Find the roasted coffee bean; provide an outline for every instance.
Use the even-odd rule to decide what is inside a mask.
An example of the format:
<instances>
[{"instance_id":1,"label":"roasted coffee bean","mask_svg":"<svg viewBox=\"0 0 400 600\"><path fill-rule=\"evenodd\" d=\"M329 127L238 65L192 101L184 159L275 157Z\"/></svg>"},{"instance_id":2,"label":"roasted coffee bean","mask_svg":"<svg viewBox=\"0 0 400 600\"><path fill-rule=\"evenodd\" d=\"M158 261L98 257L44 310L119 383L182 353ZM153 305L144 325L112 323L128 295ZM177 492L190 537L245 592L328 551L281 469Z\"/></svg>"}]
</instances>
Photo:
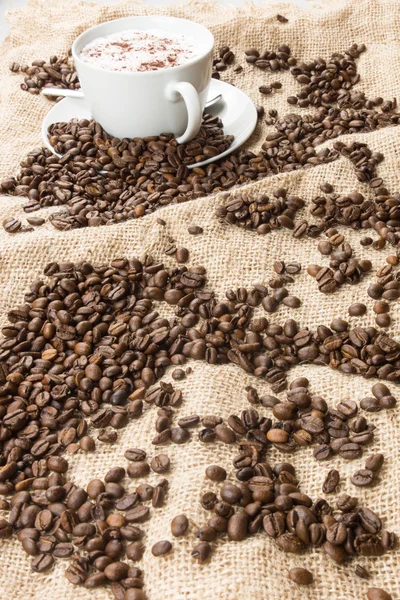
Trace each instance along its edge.
<instances>
[{"instance_id":1,"label":"roasted coffee bean","mask_svg":"<svg viewBox=\"0 0 400 600\"><path fill-rule=\"evenodd\" d=\"M127 545L126 550L126 554L127 558L135 562L140 561L143 556L145 549L145 547L142 542L138 541L131 543Z\"/></svg>"},{"instance_id":2,"label":"roasted coffee bean","mask_svg":"<svg viewBox=\"0 0 400 600\"><path fill-rule=\"evenodd\" d=\"M137 588L128 588L124 593L123 600L147 600L146 596L142 590Z\"/></svg>"},{"instance_id":3,"label":"roasted coffee bean","mask_svg":"<svg viewBox=\"0 0 400 600\"><path fill-rule=\"evenodd\" d=\"M237 512L231 516L228 522L228 527L227 531L229 539L233 541L240 541L244 540L247 536L248 526L248 515L244 512Z\"/></svg>"},{"instance_id":4,"label":"roasted coffee bean","mask_svg":"<svg viewBox=\"0 0 400 600\"><path fill-rule=\"evenodd\" d=\"M140 478L146 476L150 471L150 467L148 463L144 461L136 461L129 463L129 464L127 468L127 475L132 478Z\"/></svg>"},{"instance_id":5,"label":"roasted coffee bean","mask_svg":"<svg viewBox=\"0 0 400 600\"><path fill-rule=\"evenodd\" d=\"M382 408L378 399L370 397L365 397L367 398L362 399L360 403L360 407L368 412L379 412Z\"/></svg>"},{"instance_id":6,"label":"roasted coffee bean","mask_svg":"<svg viewBox=\"0 0 400 600\"><path fill-rule=\"evenodd\" d=\"M129 568L128 564L121 562L113 562L104 568L104 573L107 578L111 581L119 581L127 577Z\"/></svg>"},{"instance_id":7,"label":"roasted coffee bean","mask_svg":"<svg viewBox=\"0 0 400 600\"><path fill-rule=\"evenodd\" d=\"M217 465L210 465L206 470L206 477L212 481L219 482L221 482L225 480L227 475L226 470L221 467Z\"/></svg>"},{"instance_id":8,"label":"roasted coffee bean","mask_svg":"<svg viewBox=\"0 0 400 600\"><path fill-rule=\"evenodd\" d=\"M305 548L305 546L301 540L294 534L290 533L286 533L281 535L276 539L276 543L279 548L284 551L289 553L293 553L297 554L303 552Z\"/></svg>"},{"instance_id":9,"label":"roasted coffee bean","mask_svg":"<svg viewBox=\"0 0 400 600\"><path fill-rule=\"evenodd\" d=\"M381 543L384 549L387 550L391 549L390 550L395 548L397 544L397 536L393 532L383 531L382 534L381 539Z\"/></svg>"},{"instance_id":10,"label":"roasted coffee bean","mask_svg":"<svg viewBox=\"0 0 400 600\"><path fill-rule=\"evenodd\" d=\"M383 454L375 454L370 456L369 456L365 463L365 469L369 469L370 470L374 473L376 473L380 471L382 467L384 462L384 458Z\"/></svg>"},{"instance_id":11,"label":"roasted coffee bean","mask_svg":"<svg viewBox=\"0 0 400 600\"><path fill-rule=\"evenodd\" d=\"M196 225L192 225L188 227L188 232L193 235L197 235L203 233L203 228L200 226Z\"/></svg>"},{"instance_id":12,"label":"roasted coffee bean","mask_svg":"<svg viewBox=\"0 0 400 600\"><path fill-rule=\"evenodd\" d=\"M385 384L381 383L378 383L373 386L371 392L372 390L373 395L379 400L380 400L384 397L389 396L391 395L389 389Z\"/></svg>"},{"instance_id":13,"label":"roasted coffee bean","mask_svg":"<svg viewBox=\"0 0 400 600\"><path fill-rule=\"evenodd\" d=\"M182 514L177 516L172 519L171 524L171 532L174 537L178 537L183 536L186 532L189 526L189 522L186 516L187 515Z\"/></svg>"},{"instance_id":14,"label":"roasted coffee bean","mask_svg":"<svg viewBox=\"0 0 400 600\"><path fill-rule=\"evenodd\" d=\"M342 564L346 558L346 553L342 546L333 544L327 541L322 546L324 550L333 561L338 564Z\"/></svg>"},{"instance_id":15,"label":"roasted coffee bean","mask_svg":"<svg viewBox=\"0 0 400 600\"><path fill-rule=\"evenodd\" d=\"M340 456L348 460L352 460L360 457L362 453L362 449L360 445L356 443L348 443L341 446L341 447L339 451Z\"/></svg>"},{"instance_id":16,"label":"roasted coffee bean","mask_svg":"<svg viewBox=\"0 0 400 600\"><path fill-rule=\"evenodd\" d=\"M380 588L369 588L367 592L367 599L370 600L392 600L392 595L384 590Z\"/></svg>"},{"instance_id":17,"label":"roasted coffee bean","mask_svg":"<svg viewBox=\"0 0 400 600\"><path fill-rule=\"evenodd\" d=\"M31 562L31 567L33 571L40 573L47 571L53 566L54 560L50 554L42 554L35 555Z\"/></svg>"},{"instance_id":18,"label":"roasted coffee bean","mask_svg":"<svg viewBox=\"0 0 400 600\"><path fill-rule=\"evenodd\" d=\"M125 476L126 472L124 468L120 467L114 467L107 472L103 480L107 483L112 482L117 483L121 481Z\"/></svg>"},{"instance_id":19,"label":"roasted coffee bean","mask_svg":"<svg viewBox=\"0 0 400 600\"><path fill-rule=\"evenodd\" d=\"M302 568L292 568L289 572L289 578L295 583L299 585L311 585L314 581L312 573L306 569Z\"/></svg>"},{"instance_id":20,"label":"roasted coffee bean","mask_svg":"<svg viewBox=\"0 0 400 600\"><path fill-rule=\"evenodd\" d=\"M135 462L144 461L146 457L146 453L144 450L138 449L134 449L126 450L124 455L127 460Z\"/></svg>"},{"instance_id":21,"label":"roasted coffee bean","mask_svg":"<svg viewBox=\"0 0 400 600\"><path fill-rule=\"evenodd\" d=\"M152 551L153 556L157 557L162 556L168 553L172 550L172 546L171 542L167 541L159 541L152 546L151 553Z\"/></svg>"},{"instance_id":22,"label":"roasted coffee bean","mask_svg":"<svg viewBox=\"0 0 400 600\"><path fill-rule=\"evenodd\" d=\"M197 415L189 415L191 416L184 417L178 420L178 426L186 429L194 427L200 422L200 417Z\"/></svg>"},{"instance_id":23,"label":"roasted coffee bean","mask_svg":"<svg viewBox=\"0 0 400 600\"><path fill-rule=\"evenodd\" d=\"M168 472L170 467L170 460L168 456L164 454L159 454L154 457L151 461L150 466L153 471L157 473L162 474Z\"/></svg>"},{"instance_id":24,"label":"roasted coffee bean","mask_svg":"<svg viewBox=\"0 0 400 600\"><path fill-rule=\"evenodd\" d=\"M328 472L328 473L323 484L323 485L322 489L324 493L331 493L335 492L340 480L340 475L338 471L334 469L333 469Z\"/></svg>"},{"instance_id":25,"label":"roasted coffee bean","mask_svg":"<svg viewBox=\"0 0 400 600\"><path fill-rule=\"evenodd\" d=\"M367 308L365 304L361 303L354 303L349 307L348 312L350 316L361 316L365 314L367 310Z\"/></svg>"},{"instance_id":26,"label":"roasted coffee bean","mask_svg":"<svg viewBox=\"0 0 400 600\"><path fill-rule=\"evenodd\" d=\"M362 469L355 472L351 478L352 483L358 487L364 487L368 486L372 484L374 480L374 473L372 470L365 468L367 469Z\"/></svg>"},{"instance_id":27,"label":"roasted coffee bean","mask_svg":"<svg viewBox=\"0 0 400 600\"><path fill-rule=\"evenodd\" d=\"M178 248L176 252L176 259L178 263L185 263L188 261L189 257L189 251L185 248L181 247L183 248Z\"/></svg>"},{"instance_id":28,"label":"roasted coffee bean","mask_svg":"<svg viewBox=\"0 0 400 600\"><path fill-rule=\"evenodd\" d=\"M355 574L359 577L363 579L368 579L371 577L370 573L366 567L359 565L357 565L355 569Z\"/></svg>"},{"instance_id":29,"label":"roasted coffee bean","mask_svg":"<svg viewBox=\"0 0 400 600\"><path fill-rule=\"evenodd\" d=\"M211 547L209 543L205 542L201 542L194 547L191 554L193 558L195 558L200 563L206 562L209 557L211 553Z\"/></svg>"},{"instance_id":30,"label":"roasted coffee bean","mask_svg":"<svg viewBox=\"0 0 400 600\"><path fill-rule=\"evenodd\" d=\"M337 508L343 512L349 512L353 511L356 507L358 502L357 498L351 497L349 495L345 494L340 496L339 496L337 500Z\"/></svg>"}]
</instances>

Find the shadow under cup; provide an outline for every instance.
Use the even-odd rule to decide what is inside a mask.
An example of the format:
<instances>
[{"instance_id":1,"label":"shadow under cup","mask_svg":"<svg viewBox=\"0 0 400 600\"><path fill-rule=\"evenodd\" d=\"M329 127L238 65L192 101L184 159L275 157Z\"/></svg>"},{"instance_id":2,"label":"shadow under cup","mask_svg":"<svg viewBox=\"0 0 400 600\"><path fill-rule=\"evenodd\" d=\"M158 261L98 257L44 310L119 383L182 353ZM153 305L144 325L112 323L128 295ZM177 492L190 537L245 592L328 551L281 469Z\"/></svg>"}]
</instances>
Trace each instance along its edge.
<instances>
[{"instance_id":1,"label":"shadow under cup","mask_svg":"<svg viewBox=\"0 0 400 600\"><path fill-rule=\"evenodd\" d=\"M110 135L120 138L140 138L167 133L173 133L175 137L181 136L180 143L185 142L196 135L200 126L202 112L207 99L208 87L211 80L214 39L210 31L201 25L188 20L171 17L149 17L129 17L103 23L85 31L73 42L72 53L86 103L93 117ZM80 53L85 46L97 38L130 29L141 30L158 29L168 34L188 36L195 40L197 52L195 57L188 60L179 66L153 71L138 72L130 71L114 71L102 68L91 62L86 62L80 58Z\"/></svg>"}]
</instances>

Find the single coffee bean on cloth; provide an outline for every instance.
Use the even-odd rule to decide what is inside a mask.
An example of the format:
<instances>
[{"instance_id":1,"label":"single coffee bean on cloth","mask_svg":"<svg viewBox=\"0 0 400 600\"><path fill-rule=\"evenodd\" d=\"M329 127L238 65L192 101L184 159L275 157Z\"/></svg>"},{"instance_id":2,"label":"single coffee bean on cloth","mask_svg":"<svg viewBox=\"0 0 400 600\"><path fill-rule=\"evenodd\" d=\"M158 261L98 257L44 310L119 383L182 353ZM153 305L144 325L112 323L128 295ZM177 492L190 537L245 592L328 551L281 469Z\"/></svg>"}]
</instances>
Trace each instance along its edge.
<instances>
[{"instance_id":1,"label":"single coffee bean on cloth","mask_svg":"<svg viewBox=\"0 0 400 600\"><path fill-rule=\"evenodd\" d=\"M310 600L396 598L400 585L396 544L400 467L398 396L399 347L398 256L394 231L399 220L396 196L400 190L398 117L393 99L400 88L398 3L394 0L329 1L303 10L291 4L235 9L204 3L150 9L126 2L110 5L31 0L25 8L10 14L11 33L1 49L2 109L0 116L1 181L14 177L28 153L41 146L40 123L52 104L38 93L38 80L56 82L63 71L71 89L78 86L67 52L78 33L100 22L131 15L162 14L192 19L210 28L216 39L214 76L242 88L259 108L259 123L240 160L228 156L220 173L215 166L196 173L179 190L184 201L191 185L191 201L157 204L126 222L59 232L48 222L49 214L61 212L70 183L59 177L59 198L33 217L21 208L28 200L18 194L0 198L0 294L1 356L0 385L12 392L6 401L1 393L0 534L2 558L0 589L10 600L52 598L145 600L201 598L272 600L301 596ZM359 78L352 88L330 74L342 71L333 54L345 54L357 67L344 78ZM17 192L29 193L27 187L44 174L41 157ZM127 374L150 388L146 396L137 385L128 395L122 384ZM175 336L171 365L169 353L156 353L173 327ZM128 286L137 282L137 298L126 303ZM233 176L247 183L240 189L230 190ZM169 283L166 273L183 278L182 286ZM38 58L38 72L21 69ZM351 95L348 106L335 107L335 93L343 103ZM46 389L34 396L44 373ZM141 298L142 277L146 279L146 298ZM28 202L36 204L36 192L31 190ZM127 335L137 346L125 348Z\"/></svg>"}]
</instances>

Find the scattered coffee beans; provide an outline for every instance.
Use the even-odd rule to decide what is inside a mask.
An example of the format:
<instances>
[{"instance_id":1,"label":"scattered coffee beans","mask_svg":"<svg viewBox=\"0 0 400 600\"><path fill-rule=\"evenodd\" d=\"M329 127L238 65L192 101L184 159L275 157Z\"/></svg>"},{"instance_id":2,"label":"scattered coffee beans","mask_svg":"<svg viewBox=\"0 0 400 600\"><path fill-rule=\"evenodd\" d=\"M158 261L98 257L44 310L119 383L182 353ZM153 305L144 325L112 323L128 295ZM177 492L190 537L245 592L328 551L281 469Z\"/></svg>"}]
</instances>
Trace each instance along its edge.
<instances>
[{"instance_id":1,"label":"scattered coffee beans","mask_svg":"<svg viewBox=\"0 0 400 600\"><path fill-rule=\"evenodd\" d=\"M306 569L302 568L292 568L289 572L289 578L295 583L299 585L311 585L314 581L312 573Z\"/></svg>"}]
</instances>

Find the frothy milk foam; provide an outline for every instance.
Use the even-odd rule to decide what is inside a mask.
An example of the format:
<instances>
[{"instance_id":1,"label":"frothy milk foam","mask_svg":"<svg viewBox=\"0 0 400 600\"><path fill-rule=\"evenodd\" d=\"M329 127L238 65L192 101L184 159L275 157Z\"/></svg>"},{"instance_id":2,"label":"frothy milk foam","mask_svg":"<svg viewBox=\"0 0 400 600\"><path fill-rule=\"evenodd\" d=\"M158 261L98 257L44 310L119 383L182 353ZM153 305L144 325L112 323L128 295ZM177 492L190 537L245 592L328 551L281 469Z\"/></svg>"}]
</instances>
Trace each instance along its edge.
<instances>
[{"instance_id":1,"label":"frothy milk foam","mask_svg":"<svg viewBox=\"0 0 400 600\"><path fill-rule=\"evenodd\" d=\"M194 38L184 35L171 34L159 29L137 30L131 29L97 38L85 46L81 52L80 57L86 62L94 63L98 66L107 70L140 72L153 71L181 65L195 57L198 52Z\"/></svg>"}]
</instances>

